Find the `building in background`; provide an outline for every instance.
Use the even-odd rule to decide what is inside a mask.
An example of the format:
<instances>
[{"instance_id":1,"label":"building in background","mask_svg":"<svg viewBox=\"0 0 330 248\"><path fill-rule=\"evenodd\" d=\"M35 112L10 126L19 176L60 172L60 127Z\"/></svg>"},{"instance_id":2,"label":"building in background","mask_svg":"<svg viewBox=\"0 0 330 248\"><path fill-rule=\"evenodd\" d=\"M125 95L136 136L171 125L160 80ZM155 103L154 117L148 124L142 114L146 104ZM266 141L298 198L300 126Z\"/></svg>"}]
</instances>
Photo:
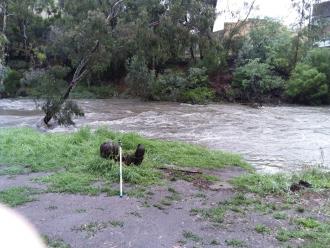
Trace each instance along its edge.
<instances>
[{"instance_id":1,"label":"building in background","mask_svg":"<svg viewBox=\"0 0 330 248\"><path fill-rule=\"evenodd\" d=\"M313 5L313 9L312 16L313 24L319 26L321 29L321 40L314 43L319 47L330 47L330 1L326 1L326 2L319 3Z\"/></svg>"}]
</instances>

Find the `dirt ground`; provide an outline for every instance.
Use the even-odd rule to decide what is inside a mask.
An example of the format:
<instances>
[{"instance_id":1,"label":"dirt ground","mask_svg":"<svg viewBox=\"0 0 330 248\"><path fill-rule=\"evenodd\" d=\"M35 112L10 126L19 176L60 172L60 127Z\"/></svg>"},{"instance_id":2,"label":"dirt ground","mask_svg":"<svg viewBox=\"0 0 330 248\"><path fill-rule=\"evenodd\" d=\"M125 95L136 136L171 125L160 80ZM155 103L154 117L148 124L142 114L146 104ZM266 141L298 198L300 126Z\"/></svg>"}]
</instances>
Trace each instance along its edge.
<instances>
[{"instance_id":1,"label":"dirt ground","mask_svg":"<svg viewBox=\"0 0 330 248\"><path fill-rule=\"evenodd\" d=\"M190 182L183 180L168 180L164 184L150 187L137 197L127 195L122 198L103 194L96 196L77 195L73 194L41 193L36 195L36 200L16 207L15 210L22 214L35 225L41 235L48 237L52 247L93 248L117 247L152 248L165 247L169 248L190 247L255 247L266 248L287 246L289 244L278 241L275 236L277 230L281 228L291 228L289 219L275 219L272 212L246 211L242 212L232 209L226 212L223 222L215 223L198 213L193 213L192 209L206 209L214 207L220 202L225 202L233 198L237 193L229 183L230 179L243 173L244 169L236 168L219 169L207 172L218 177L219 181L210 186L206 187L196 181ZM5 175L0 177L0 190L18 186L26 186L40 190L47 190L47 185L36 183L33 179L44 176L43 172L12 176ZM256 225L263 225L270 228L271 232L261 233L256 231ZM293 247L299 247L300 240L289 243ZM305 213L294 212L289 215L304 215Z\"/></svg>"}]
</instances>

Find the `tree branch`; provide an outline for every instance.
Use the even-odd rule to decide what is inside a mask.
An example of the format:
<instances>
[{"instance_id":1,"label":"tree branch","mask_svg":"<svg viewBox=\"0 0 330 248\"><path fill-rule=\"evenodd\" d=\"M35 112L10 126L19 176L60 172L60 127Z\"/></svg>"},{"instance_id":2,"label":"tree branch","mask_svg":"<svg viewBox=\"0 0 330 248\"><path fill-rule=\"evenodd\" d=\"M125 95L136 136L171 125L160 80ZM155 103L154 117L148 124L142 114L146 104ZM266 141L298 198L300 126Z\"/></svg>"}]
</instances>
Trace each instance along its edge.
<instances>
[{"instance_id":1,"label":"tree branch","mask_svg":"<svg viewBox=\"0 0 330 248\"><path fill-rule=\"evenodd\" d=\"M97 40L95 45L91 51L83 58L81 60L75 71L74 75L64 95L60 98L59 102L53 103L53 105L48 109L44 118L44 123L47 125L63 104L68 98L71 92L80 80L87 74L88 70L88 68L84 69L87 65L89 63L90 59L94 53L95 53L99 46L99 41Z\"/></svg>"},{"instance_id":2,"label":"tree branch","mask_svg":"<svg viewBox=\"0 0 330 248\"><path fill-rule=\"evenodd\" d=\"M106 19L107 23L110 23L113 19L117 17L119 13L119 7L117 8L118 5L123 2L123 0L119 0L115 2L111 7L108 15Z\"/></svg>"}]
</instances>

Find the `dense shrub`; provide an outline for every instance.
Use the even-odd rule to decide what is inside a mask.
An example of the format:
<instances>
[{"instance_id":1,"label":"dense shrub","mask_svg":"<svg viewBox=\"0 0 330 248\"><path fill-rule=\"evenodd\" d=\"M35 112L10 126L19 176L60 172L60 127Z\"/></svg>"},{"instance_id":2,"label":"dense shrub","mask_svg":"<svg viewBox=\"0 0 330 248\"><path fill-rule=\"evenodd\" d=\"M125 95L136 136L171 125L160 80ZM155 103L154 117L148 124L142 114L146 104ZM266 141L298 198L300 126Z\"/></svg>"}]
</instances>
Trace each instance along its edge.
<instances>
[{"instance_id":1,"label":"dense shrub","mask_svg":"<svg viewBox=\"0 0 330 248\"><path fill-rule=\"evenodd\" d=\"M222 47L214 45L212 45L208 50L203 58L198 64L201 67L206 68L208 74L212 74L217 73L220 71L223 71L227 69L227 61L228 57L226 51Z\"/></svg>"},{"instance_id":2,"label":"dense shrub","mask_svg":"<svg viewBox=\"0 0 330 248\"><path fill-rule=\"evenodd\" d=\"M260 62L269 64L273 69L273 70L278 72L285 76L288 76L290 72L292 51L292 36L288 29L280 23L271 19L266 19L264 20L258 20L253 28L247 37L244 41L242 46L238 53L238 57L237 62L240 65L244 65L247 61L255 59L260 59Z\"/></svg>"},{"instance_id":3,"label":"dense shrub","mask_svg":"<svg viewBox=\"0 0 330 248\"><path fill-rule=\"evenodd\" d=\"M131 94L144 98L150 98L150 88L153 83L154 83L155 79L155 74L154 72L149 70L147 65L145 59L139 56L133 56L128 62L127 66L128 74L126 78L126 82L128 83L130 90Z\"/></svg>"},{"instance_id":4,"label":"dense shrub","mask_svg":"<svg viewBox=\"0 0 330 248\"><path fill-rule=\"evenodd\" d=\"M51 67L48 72L50 74L55 78L58 79L65 79L68 74L69 73L71 69L68 67L58 65L54 65L56 66Z\"/></svg>"},{"instance_id":5,"label":"dense shrub","mask_svg":"<svg viewBox=\"0 0 330 248\"><path fill-rule=\"evenodd\" d=\"M171 70L167 70L164 74L158 76L158 78L151 87L151 98L154 100L175 101L179 101L181 97L182 92L186 89L187 81L184 74L179 72L175 72Z\"/></svg>"},{"instance_id":6,"label":"dense shrub","mask_svg":"<svg viewBox=\"0 0 330 248\"><path fill-rule=\"evenodd\" d=\"M204 68L199 68L193 67L188 70L187 81L187 83L186 88L193 89L200 87L207 87L209 83L207 72L207 69L203 67Z\"/></svg>"},{"instance_id":7,"label":"dense shrub","mask_svg":"<svg viewBox=\"0 0 330 248\"><path fill-rule=\"evenodd\" d=\"M172 70L168 70L163 74L158 76L158 79L154 83L151 88L151 95L153 100L177 101L181 101L196 104L203 104L213 99L214 99L214 92L210 89L208 89L209 82L206 68L199 68L191 67L186 74L181 72L177 72Z\"/></svg>"},{"instance_id":8,"label":"dense shrub","mask_svg":"<svg viewBox=\"0 0 330 248\"><path fill-rule=\"evenodd\" d=\"M275 73L271 70L271 66L265 63L260 63L259 59L255 59L242 66L237 68L234 74L234 78L233 87L237 90L237 95L241 100L256 101L261 101L266 96L278 95L282 90L284 86L284 80L280 77L274 74Z\"/></svg>"},{"instance_id":9,"label":"dense shrub","mask_svg":"<svg viewBox=\"0 0 330 248\"><path fill-rule=\"evenodd\" d=\"M105 99L113 97L118 95L118 93L115 87L111 85L101 86L89 86L89 87L81 85L78 85L75 89L70 95L73 98L84 98L91 99L98 98Z\"/></svg>"},{"instance_id":10,"label":"dense shrub","mask_svg":"<svg viewBox=\"0 0 330 248\"><path fill-rule=\"evenodd\" d=\"M305 63L306 63L314 67L320 72L326 74L328 85L329 87L330 85L330 49L329 49L316 48L309 51L306 57Z\"/></svg>"},{"instance_id":11,"label":"dense shrub","mask_svg":"<svg viewBox=\"0 0 330 248\"><path fill-rule=\"evenodd\" d=\"M9 70L9 71L4 81L4 85L5 91L9 96L16 96L16 94L20 87L21 87L20 80L22 76L20 73L15 70Z\"/></svg>"},{"instance_id":12,"label":"dense shrub","mask_svg":"<svg viewBox=\"0 0 330 248\"><path fill-rule=\"evenodd\" d=\"M31 70L26 72L21 80L21 84L23 84L29 87L30 89L30 94L37 98L54 98L59 97L67 85L67 82L60 78L56 78L53 73L52 70L47 71L45 70Z\"/></svg>"},{"instance_id":13,"label":"dense shrub","mask_svg":"<svg viewBox=\"0 0 330 248\"><path fill-rule=\"evenodd\" d=\"M0 60L0 79L1 81L5 79L7 75L8 71L7 67L4 66L1 62ZM4 85L0 84L0 98L4 97L6 94Z\"/></svg>"},{"instance_id":14,"label":"dense shrub","mask_svg":"<svg viewBox=\"0 0 330 248\"><path fill-rule=\"evenodd\" d=\"M198 87L200 88L191 89L184 92L182 96L182 100L185 102L193 104L205 104L215 99L215 94L214 90L211 89L206 87Z\"/></svg>"},{"instance_id":15,"label":"dense shrub","mask_svg":"<svg viewBox=\"0 0 330 248\"><path fill-rule=\"evenodd\" d=\"M329 86L327 84L327 78L325 73L319 72L317 68L311 66L306 64L298 64L292 74L286 88L286 95L294 102L304 104L322 104L328 102Z\"/></svg>"}]
</instances>

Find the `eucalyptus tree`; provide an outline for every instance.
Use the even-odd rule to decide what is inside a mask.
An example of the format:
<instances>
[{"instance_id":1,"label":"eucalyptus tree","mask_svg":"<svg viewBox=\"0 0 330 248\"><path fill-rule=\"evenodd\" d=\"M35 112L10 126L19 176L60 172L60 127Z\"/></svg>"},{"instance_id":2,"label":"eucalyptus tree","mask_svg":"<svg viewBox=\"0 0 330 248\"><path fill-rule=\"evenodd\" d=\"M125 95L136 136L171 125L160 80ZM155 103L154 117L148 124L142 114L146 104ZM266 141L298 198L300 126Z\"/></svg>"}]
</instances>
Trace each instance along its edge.
<instances>
[{"instance_id":1,"label":"eucalyptus tree","mask_svg":"<svg viewBox=\"0 0 330 248\"><path fill-rule=\"evenodd\" d=\"M296 36L293 44L294 44L293 62L295 66L296 65L313 43L313 39L321 29L312 23L313 7L316 4L320 2L320 0L291 0L293 8L294 8L297 14L297 18L294 27L296 31Z\"/></svg>"},{"instance_id":2,"label":"eucalyptus tree","mask_svg":"<svg viewBox=\"0 0 330 248\"><path fill-rule=\"evenodd\" d=\"M53 117L58 120L61 124L72 124L71 114L81 115L81 113L76 104L68 100L70 94L77 84L87 76L92 77L103 73L108 67L111 61L111 55L112 33L112 20L117 14L109 14L102 9L103 5L95 1L85 0L81 1L74 1L62 2L61 9L61 18L57 20L51 28L49 36L50 45L47 50L47 54L50 58L50 63L69 68L68 74L64 77L69 81L64 92L58 92L58 96L52 96L48 98L43 108L45 112L44 123L48 124ZM66 111L73 106L73 112ZM70 114L60 114L64 112Z\"/></svg>"}]
</instances>

